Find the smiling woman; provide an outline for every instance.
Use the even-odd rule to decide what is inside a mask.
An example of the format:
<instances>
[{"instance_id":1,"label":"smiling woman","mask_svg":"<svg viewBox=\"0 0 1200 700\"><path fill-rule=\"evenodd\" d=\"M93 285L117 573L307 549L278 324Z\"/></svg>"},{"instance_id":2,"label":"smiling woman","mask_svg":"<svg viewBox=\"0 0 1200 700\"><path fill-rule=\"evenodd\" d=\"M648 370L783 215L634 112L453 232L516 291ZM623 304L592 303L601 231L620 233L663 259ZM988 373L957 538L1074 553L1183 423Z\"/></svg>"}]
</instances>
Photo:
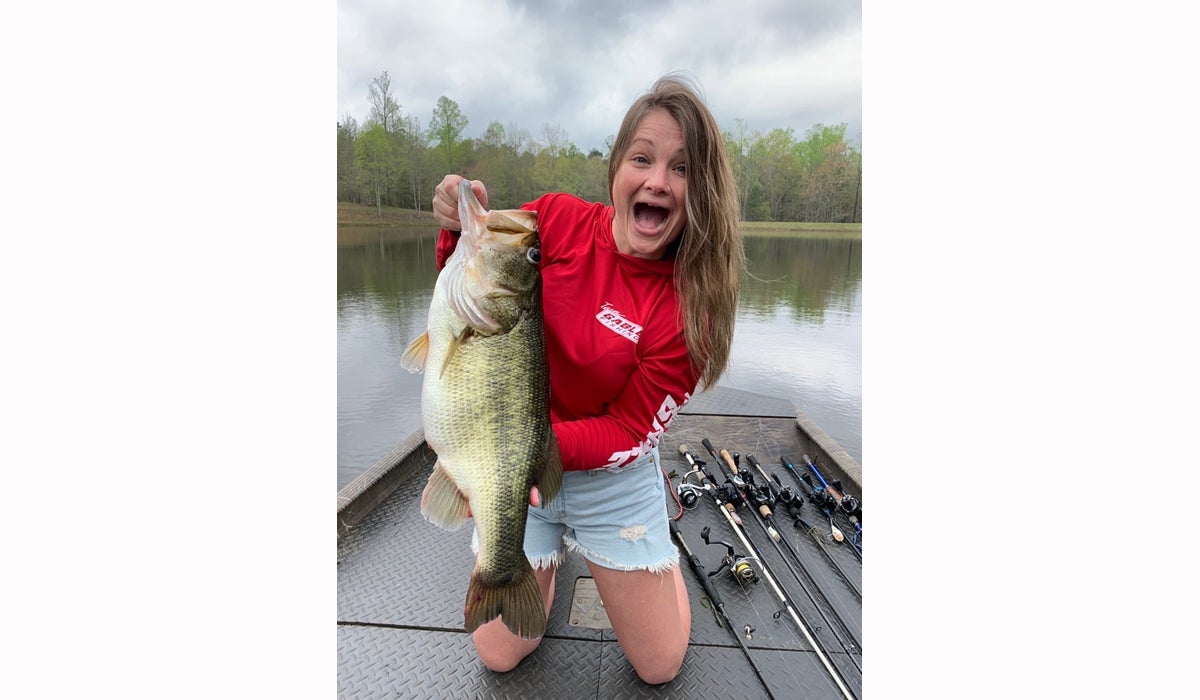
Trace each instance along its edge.
<instances>
[{"instance_id":1,"label":"smiling woman","mask_svg":"<svg viewBox=\"0 0 1200 700\"><path fill-rule=\"evenodd\" d=\"M668 247L674 243L686 225L687 172L682 131L677 121L666 111L657 109L646 114L639 125L625 155L617 161L611 189L614 208L613 237L618 250L627 255L649 259L660 259L668 255Z\"/></svg>"},{"instance_id":2,"label":"smiling woman","mask_svg":"<svg viewBox=\"0 0 1200 700\"><path fill-rule=\"evenodd\" d=\"M549 417L564 472L560 497L529 509L523 543L549 612L557 568L569 550L585 557L621 648L639 676L650 685L672 680L681 667L691 628L690 606L668 527L658 445L680 408L700 387L714 384L727 367L744 259L733 179L720 130L695 88L669 75L632 103L617 133L609 166L610 206L562 193L547 194L521 207L536 213L545 349L551 386ZM510 671L541 643L541 638L521 638L499 618L475 628L472 636L481 661L493 671ZM440 225L437 265L443 268L461 246L458 201L463 178L448 174L436 188L432 209ZM481 181L462 189L486 204L488 192ZM544 414L514 417L524 425L546 420ZM482 340L463 339L461 351ZM560 507L563 500L577 504L568 511ZM433 430L426 410L426 434Z\"/></svg>"}]
</instances>

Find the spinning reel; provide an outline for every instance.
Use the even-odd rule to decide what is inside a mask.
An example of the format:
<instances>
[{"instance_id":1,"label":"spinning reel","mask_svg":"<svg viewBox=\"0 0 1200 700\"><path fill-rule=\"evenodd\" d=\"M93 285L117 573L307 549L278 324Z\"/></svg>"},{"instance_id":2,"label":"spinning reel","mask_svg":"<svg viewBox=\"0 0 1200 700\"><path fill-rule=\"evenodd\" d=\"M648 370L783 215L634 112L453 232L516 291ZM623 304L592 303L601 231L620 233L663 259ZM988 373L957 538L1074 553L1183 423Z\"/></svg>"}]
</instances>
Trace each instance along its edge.
<instances>
[{"instance_id":1,"label":"spinning reel","mask_svg":"<svg viewBox=\"0 0 1200 700\"><path fill-rule=\"evenodd\" d=\"M701 537L707 545L724 545L728 551L722 561L722 567L708 573L709 578L718 574L724 569L728 569L740 583L754 583L758 581L758 574L751 565L748 557L737 554L732 544L719 540L710 540L710 528L706 525L701 532Z\"/></svg>"}]
</instances>

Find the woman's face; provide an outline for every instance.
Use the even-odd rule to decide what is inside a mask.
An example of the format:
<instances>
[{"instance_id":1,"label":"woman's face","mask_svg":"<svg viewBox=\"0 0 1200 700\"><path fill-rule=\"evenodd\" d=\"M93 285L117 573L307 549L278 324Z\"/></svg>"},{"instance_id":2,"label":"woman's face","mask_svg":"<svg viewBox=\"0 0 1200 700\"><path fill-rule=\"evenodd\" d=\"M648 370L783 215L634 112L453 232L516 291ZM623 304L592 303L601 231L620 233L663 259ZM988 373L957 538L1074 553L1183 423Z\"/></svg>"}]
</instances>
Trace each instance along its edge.
<instances>
[{"instance_id":1,"label":"woman's face","mask_svg":"<svg viewBox=\"0 0 1200 700\"><path fill-rule=\"evenodd\" d=\"M680 235L686 224L687 176L682 128L666 110L656 109L647 113L640 122L614 176L612 190L614 209L613 234L618 251L631 256L652 259L661 259L669 245Z\"/></svg>"}]
</instances>

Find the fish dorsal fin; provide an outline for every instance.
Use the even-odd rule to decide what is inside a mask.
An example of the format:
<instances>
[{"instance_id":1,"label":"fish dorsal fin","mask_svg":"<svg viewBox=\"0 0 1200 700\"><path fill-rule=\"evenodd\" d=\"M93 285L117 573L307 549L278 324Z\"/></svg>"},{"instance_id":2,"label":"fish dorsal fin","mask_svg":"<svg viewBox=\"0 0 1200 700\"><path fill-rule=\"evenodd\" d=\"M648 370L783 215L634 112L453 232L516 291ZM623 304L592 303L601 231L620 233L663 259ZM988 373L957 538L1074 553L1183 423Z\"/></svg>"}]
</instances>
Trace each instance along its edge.
<instances>
[{"instance_id":1,"label":"fish dorsal fin","mask_svg":"<svg viewBox=\"0 0 1200 700\"><path fill-rule=\"evenodd\" d=\"M427 331L410 343L410 344L401 357L401 366L408 371L415 373L423 371L427 362L429 346L429 336Z\"/></svg>"}]
</instances>

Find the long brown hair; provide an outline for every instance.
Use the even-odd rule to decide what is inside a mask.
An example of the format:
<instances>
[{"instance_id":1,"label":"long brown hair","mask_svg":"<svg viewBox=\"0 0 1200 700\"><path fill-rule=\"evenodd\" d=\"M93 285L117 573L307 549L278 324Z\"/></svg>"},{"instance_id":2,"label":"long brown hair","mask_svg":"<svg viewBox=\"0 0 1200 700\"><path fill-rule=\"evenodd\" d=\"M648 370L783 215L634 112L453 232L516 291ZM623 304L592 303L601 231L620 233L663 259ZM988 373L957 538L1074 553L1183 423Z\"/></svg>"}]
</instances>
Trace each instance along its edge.
<instances>
[{"instance_id":1,"label":"long brown hair","mask_svg":"<svg viewBox=\"0 0 1200 700\"><path fill-rule=\"evenodd\" d=\"M648 112L658 109L666 110L682 128L687 170L686 227L677 242L674 279L681 302L682 323L691 361L704 387L713 386L727 367L736 316L741 276L745 265L735 183L722 135L714 117L689 81L678 74L669 74L659 79L648 93L638 98L627 112L614 142L608 169L610 196L617 171L638 125Z\"/></svg>"}]
</instances>

